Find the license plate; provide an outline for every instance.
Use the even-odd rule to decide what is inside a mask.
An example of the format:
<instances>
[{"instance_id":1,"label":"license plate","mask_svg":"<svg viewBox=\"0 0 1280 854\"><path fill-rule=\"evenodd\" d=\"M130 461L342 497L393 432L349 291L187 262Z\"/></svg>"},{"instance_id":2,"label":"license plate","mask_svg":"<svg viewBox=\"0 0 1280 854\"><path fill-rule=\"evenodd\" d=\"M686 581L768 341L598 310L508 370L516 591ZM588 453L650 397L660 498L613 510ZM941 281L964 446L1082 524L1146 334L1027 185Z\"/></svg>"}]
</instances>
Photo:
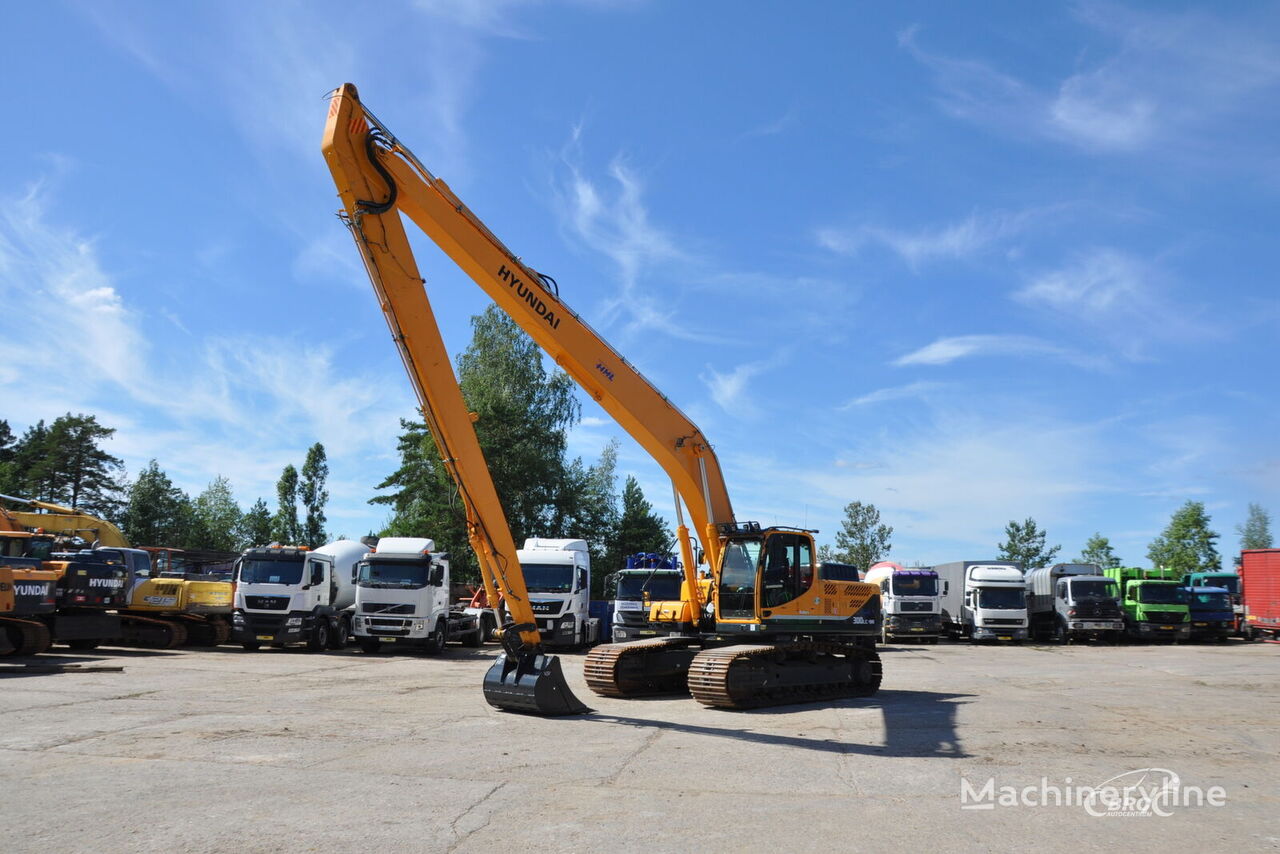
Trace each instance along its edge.
<instances>
[{"instance_id":1,"label":"license plate","mask_svg":"<svg viewBox=\"0 0 1280 854\"><path fill-rule=\"evenodd\" d=\"M1012 636L998 636L998 640L1008 641L1012 640Z\"/></svg>"},{"instance_id":2,"label":"license plate","mask_svg":"<svg viewBox=\"0 0 1280 854\"><path fill-rule=\"evenodd\" d=\"M272 635L258 635L256 640L263 641L270 641L274 639Z\"/></svg>"},{"instance_id":3,"label":"license plate","mask_svg":"<svg viewBox=\"0 0 1280 854\"><path fill-rule=\"evenodd\" d=\"M923 629L919 627L912 627L910 630L914 632L919 632L923 631Z\"/></svg>"},{"instance_id":4,"label":"license plate","mask_svg":"<svg viewBox=\"0 0 1280 854\"><path fill-rule=\"evenodd\" d=\"M1198 627L1207 627L1209 623L1202 622L1198 622L1194 624L1194 625Z\"/></svg>"},{"instance_id":5,"label":"license plate","mask_svg":"<svg viewBox=\"0 0 1280 854\"><path fill-rule=\"evenodd\" d=\"M1170 630L1174 630L1175 627L1171 625L1162 625L1160 628L1167 631Z\"/></svg>"},{"instance_id":6,"label":"license plate","mask_svg":"<svg viewBox=\"0 0 1280 854\"><path fill-rule=\"evenodd\" d=\"M393 637L379 637L378 640L384 642L391 643L396 641L397 639Z\"/></svg>"}]
</instances>

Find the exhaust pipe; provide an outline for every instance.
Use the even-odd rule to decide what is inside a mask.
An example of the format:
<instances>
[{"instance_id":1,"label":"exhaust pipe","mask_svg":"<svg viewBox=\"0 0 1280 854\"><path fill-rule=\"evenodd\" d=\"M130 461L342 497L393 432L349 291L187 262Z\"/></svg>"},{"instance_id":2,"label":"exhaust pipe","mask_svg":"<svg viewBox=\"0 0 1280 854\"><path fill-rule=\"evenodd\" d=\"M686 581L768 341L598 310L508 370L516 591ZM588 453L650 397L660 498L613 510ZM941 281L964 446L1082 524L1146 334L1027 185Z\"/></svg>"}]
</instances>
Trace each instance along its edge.
<instances>
[{"instance_id":1,"label":"exhaust pipe","mask_svg":"<svg viewBox=\"0 0 1280 854\"><path fill-rule=\"evenodd\" d=\"M576 698L567 684L558 658L527 647L521 641L518 631L521 627L507 625L502 631L501 639L505 650L486 673L483 684L483 691L486 701L495 708L544 716L560 716L586 713L592 710Z\"/></svg>"}]
</instances>

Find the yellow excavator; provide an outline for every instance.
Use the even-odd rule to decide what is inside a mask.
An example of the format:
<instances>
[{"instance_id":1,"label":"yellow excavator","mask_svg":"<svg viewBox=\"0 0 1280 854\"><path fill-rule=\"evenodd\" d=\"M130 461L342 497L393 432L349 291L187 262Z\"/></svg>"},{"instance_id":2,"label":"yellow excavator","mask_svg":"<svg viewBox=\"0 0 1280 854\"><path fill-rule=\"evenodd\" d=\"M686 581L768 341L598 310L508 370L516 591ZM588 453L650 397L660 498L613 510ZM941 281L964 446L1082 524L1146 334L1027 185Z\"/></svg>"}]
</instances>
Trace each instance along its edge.
<instances>
[{"instance_id":1,"label":"yellow excavator","mask_svg":"<svg viewBox=\"0 0 1280 854\"><path fill-rule=\"evenodd\" d=\"M586 679L595 693L618 697L687 690L700 702L716 707L743 708L874 694L881 682L881 664L874 647L881 620L878 588L857 580L856 570L818 563L812 530L736 521L716 455L702 431L560 298L556 282L523 263L361 103L355 86L346 83L331 95L322 148L344 206L341 215L352 233L443 458L462 495L489 602L500 588L516 623L503 634L506 653L485 677L486 698L499 707L516 708L542 682L553 683L555 693L567 692L557 666L540 672L537 636L511 539L437 327L400 214L414 222L655 459L672 480L680 524L677 531L686 572L679 602L651 603L651 620L672 626L669 637L597 647L586 659ZM710 567L710 578L698 579L681 502L690 515ZM535 700L523 708L546 712ZM521 645L506 641L516 633Z\"/></svg>"},{"instance_id":2,"label":"yellow excavator","mask_svg":"<svg viewBox=\"0 0 1280 854\"><path fill-rule=\"evenodd\" d=\"M52 646L53 639L47 618L55 612L57 605L57 586L60 572L43 566L36 554L51 552L53 537L44 537L25 531L9 530L0 516L0 656L14 655L23 656L43 653Z\"/></svg>"},{"instance_id":3,"label":"yellow excavator","mask_svg":"<svg viewBox=\"0 0 1280 854\"><path fill-rule=\"evenodd\" d=\"M40 511L11 509L3 511L12 521L26 528L68 539L83 540L91 545L93 557L121 566L127 571L126 587L117 609L120 619L119 637L125 642L152 648L170 648L185 645L204 646L219 645L229 640L232 605L232 586L229 581L189 576L182 572L159 572L159 561L153 562L152 553L162 554L171 562L173 550L133 548L118 527L108 521L72 508L39 500L0 495L1 499L15 505L35 508ZM98 638L74 638L77 648L86 649L113 638L105 636Z\"/></svg>"}]
</instances>

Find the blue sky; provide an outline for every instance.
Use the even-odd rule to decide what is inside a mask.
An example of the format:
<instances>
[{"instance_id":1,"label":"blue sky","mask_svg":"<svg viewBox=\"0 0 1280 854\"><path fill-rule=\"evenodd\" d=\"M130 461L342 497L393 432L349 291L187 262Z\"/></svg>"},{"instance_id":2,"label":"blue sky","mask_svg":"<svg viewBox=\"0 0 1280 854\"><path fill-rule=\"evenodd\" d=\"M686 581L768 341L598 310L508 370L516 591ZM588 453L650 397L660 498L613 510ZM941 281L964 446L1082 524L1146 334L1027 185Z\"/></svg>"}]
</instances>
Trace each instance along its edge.
<instances>
[{"instance_id":1,"label":"blue sky","mask_svg":"<svg viewBox=\"0 0 1280 854\"><path fill-rule=\"evenodd\" d=\"M1098 530L1133 564L1183 500L1205 501L1230 555L1249 500L1280 512L1276 204L1280 196L1280 6L1273 4L986 4L981 16L957 4L419 0L415 3L40 3L10 7L0 65L10 120L0 151L0 288L7 322L0 343L0 413L19 429L70 410L92 412L119 431L110 447L134 474L152 457L193 494L221 473L244 504L273 494L280 468L323 440L331 458L331 529L356 535L381 525L385 512L365 503L394 465L398 418L412 414L411 392L347 233L319 147L328 91L344 81L527 262L557 278L568 301L693 418L716 445L740 519L818 527L828 542L848 500L872 501L895 530L893 558L927 562L991 556L1008 519L1034 516L1070 557ZM464 348L484 294L421 240L418 255L450 349ZM620 466L671 519L670 488L659 469L591 403L570 449L592 461L612 435L623 438Z\"/></svg>"}]
</instances>

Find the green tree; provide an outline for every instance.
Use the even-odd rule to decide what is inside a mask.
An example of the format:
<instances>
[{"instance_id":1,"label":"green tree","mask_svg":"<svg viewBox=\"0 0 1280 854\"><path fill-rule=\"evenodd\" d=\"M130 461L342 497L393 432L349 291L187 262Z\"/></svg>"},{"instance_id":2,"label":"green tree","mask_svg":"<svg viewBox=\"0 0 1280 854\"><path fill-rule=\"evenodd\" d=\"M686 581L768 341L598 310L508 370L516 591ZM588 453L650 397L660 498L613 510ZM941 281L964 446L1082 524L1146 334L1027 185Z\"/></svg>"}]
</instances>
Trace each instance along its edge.
<instances>
[{"instance_id":1,"label":"green tree","mask_svg":"<svg viewBox=\"0 0 1280 854\"><path fill-rule=\"evenodd\" d=\"M300 544L302 533L298 518L297 500L298 496L298 472L292 464L288 464L284 468L277 484L278 509L273 521L272 532L272 539L283 544Z\"/></svg>"},{"instance_id":2,"label":"green tree","mask_svg":"<svg viewBox=\"0 0 1280 854\"><path fill-rule=\"evenodd\" d=\"M53 500L108 519L118 519L121 507L120 492L120 478L123 468L123 461L100 448L100 443L114 435L115 429L100 425L93 415L67 413L53 422L47 435L48 473Z\"/></svg>"},{"instance_id":3,"label":"green tree","mask_svg":"<svg viewBox=\"0 0 1280 854\"><path fill-rule=\"evenodd\" d=\"M1104 569L1119 567L1123 565L1121 560L1114 552L1108 538L1103 536L1099 532L1095 534L1087 540L1080 558L1079 562L1095 564Z\"/></svg>"},{"instance_id":4,"label":"green tree","mask_svg":"<svg viewBox=\"0 0 1280 854\"><path fill-rule=\"evenodd\" d=\"M329 470L324 446L317 441L308 451L302 469L298 493L301 501L306 510L306 514L302 529L302 538L305 544L311 548L317 548L325 543L325 527L326 519L324 508L330 495L325 487Z\"/></svg>"},{"instance_id":5,"label":"green tree","mask_svg":"<svg viewBox=\"0 0 1280 854\"><path fill-rule=\"evenodd\" d=\"M1000 559L1019 561L1026 570L1051 564L1062 546L1045 547L1047 532L1040 529L1033 518L1029 517L1023 523L1011 520L1005 527L1006 540L998 546Z\"/></svg>"},{"instance_id":6,"label":"green tree","mask_svg":"<svg viewBox=\"0 0 1280 854\"><path fill-rule=\"evenodd\" d=\"M264 499L258 498L256 502L241 516L237 534L237 542L235 550L242 550L249 547L266 545L272 541L273 527L273 518L269 507Z\"/></svg>"},{"instance_id":7,"label":"green tree","mask_svg":"<svg viewBox=\"0 0 1280 854\"><path fill-rule=\"evenodd\" d=\"M1248 506L1248 514L1245 522L1236 526L1236 531L1240 538L1240 550L1261 549L1268 549L1273 547L1273 540L1270 528L1270 515L1261 505L1251 502Z\"/></svg>"},{"instance_id":8,"label":"green tree","mask_svg":"<svg viewBox=\"0 0 1280 854\"><path fill-rule=\"evenodd\" d=\"M1220 535L1210 529L1210 518L1202 502L1188 500L1182 507L1175 511L1168 526L1148 547L1148 557L1154 567L1171 569L1182 574L1198 571L1211 571L1219 568L1221 560L1214 544Z\"/></svg>"},{"instance_id":9,"label":"green tree","mask_svg":"<svg viewBox=\"0 0 1280 854\"><path fill-rule=\"evenodd\" d=\"M196 541L188 547L227 551L237 551L242 514L233 494L227 477L218 476L192 501Z\"/></svg>"},{"instance_id":10,"label":"green tree","mask_svg":"<svg viewBox=\"0 0 1280 854\"><path fill-rule=\"evenodd\" d=\"M593 568L593 586L598 580L601 586L605 575L621 567L617 545L618 528L620 517L618 506L619 497L616 486L617 477L616 472L619 443L615 438L607 444L596 464L586 468L579 458L569 464L565 489L561 492L569 506L562 512L568 521L562 529L566 537L585 539L589 546Z\"/></svg>"},{"instance_id":11,"label":"green tree","mask_svg":"<svg viewBox=\"0 0 1280 854\"><path fill-rule=\"evenodd\" d=\"M11 467L11 494L44 501L57 501L59 497L56 491L53 456L50 448L49 429L42 419L28 428L14 446L10 463Z\"/></svg>"},{"instance_id":12,"label":"green tree","mask_svg":"<svg viewBox=\"0 0 1280 854\"><path fill-rule=\"evenodd\" d=\"M619 566L610 566L609 571L619 568L626 555L641 552L669 553L675 543L665 519L654 513L635 476L627 476L622 493L622 506L614 548L619 558Z\"/></svg>"},{"instance_id":13,"label":"green tree","mask_svg":"<svg viewBox=\"0 0 1280 854\"><path fill-rule=\"evenodd\" d=\"M888 556L891 550L892 527L882 524L880 513L873 504L854 501L846 505L840 528L835 535L835 551L828 551L836 562L848 563L865 572L871 565Z\"/></svg>"},{"instance_id":14,"label":"green tree","mask_svg":"<svg viewBox=\"0 0 1280 854\"><path fill-rule=\"evenodd\" d=\"M191 522L188 496L175 486L165 472L159 468L156 460L152 459L130 486L122 516L122 530L133 545L186 547Z\"/></svg>"},{"instance_id":15,"label":"green tree","mask_svg":"<svg viewBox=\"0 0 1280 854\"><path fill-rule=\"evenodd\" d=\"M0 420L0 494L7 494L12 495L21 491L14 481L16 472L13 463L16 451L16 439L7 420Z\"/></svg>"}]
</instances>

